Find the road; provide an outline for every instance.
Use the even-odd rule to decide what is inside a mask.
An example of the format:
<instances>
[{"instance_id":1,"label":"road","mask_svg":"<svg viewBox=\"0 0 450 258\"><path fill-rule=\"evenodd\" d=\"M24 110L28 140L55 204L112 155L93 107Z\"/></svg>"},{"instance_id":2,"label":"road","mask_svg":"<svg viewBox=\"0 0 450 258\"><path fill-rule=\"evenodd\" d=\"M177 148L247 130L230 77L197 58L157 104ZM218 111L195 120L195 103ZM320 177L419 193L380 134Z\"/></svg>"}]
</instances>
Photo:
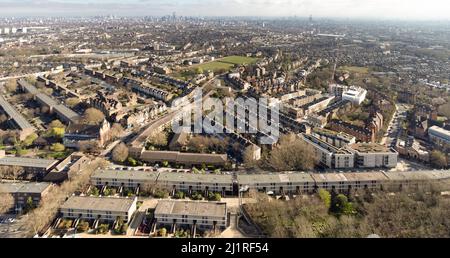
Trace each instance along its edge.
<instances>
[{"instance_id":1,"label":"road","mask_svg":"<svg viewBox=\"0 0 450 258\"><path fill-rule=\"evenodd\" d=\"M402 124L404 120L406 120L408 110L410 109L410 106L403 104L397 104L396 106L397 110L395 113L393 118L388 128L388 131L381 143L387 146L391 147L395 147L398 138L400 137Z\"/></svg>"},{"instance_id":2,"label":"road","mask_svg":"<svg viewBox=\"0 0 450 258\"><path fill-rule=\"evenodd\" d=\"M153 132L170 123L171 123L174 118L179 115L192 109L194 103L190 102L189 104L182 105L178 107L170 109L167 114L162 117L157 119L153 121L148 125L145 130L136 137L135 137L131 143L132 146L142 146L147 139ZM200 89L202 92L205 87L215 81L221 75L217 75L205 83ZM210 91L202 97L203 101L211 95L213 91Z\"/></svg>"},{"instance_id":3,"label":"road","mask_svg":"<svg viewBox=\"0 0 450 258\"><path fill-rule=\"evenodd\" d=\"M132 134L132 132L125 132L119 137L121 138L111 143L101 152L100 156L104 157L108 155L114 148L116 146L121 142Z\"/></svg>"}]
</instances>

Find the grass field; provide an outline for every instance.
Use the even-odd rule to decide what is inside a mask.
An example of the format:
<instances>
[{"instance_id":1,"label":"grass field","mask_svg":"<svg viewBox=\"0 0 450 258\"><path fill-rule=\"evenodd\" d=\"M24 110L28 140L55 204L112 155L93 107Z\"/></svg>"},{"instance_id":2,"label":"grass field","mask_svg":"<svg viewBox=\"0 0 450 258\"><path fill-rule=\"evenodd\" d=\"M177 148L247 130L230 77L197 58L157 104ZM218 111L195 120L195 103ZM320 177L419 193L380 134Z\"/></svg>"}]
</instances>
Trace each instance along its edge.
<instances>
[{"instance_id":1,"label":"grass field","mask_svg":"<svg viewBox=\"0 0 450 258\"><path fill-rule=\"evenodd\" d=\"M211 70L215 72L219 70L227 70L231 69L234 65L253 64L257 62L260 59L256 58L240 56L229 56L217 60L215 61L202 64L196 65L190 67L189 70L194 70L198 68L200 68L204 71Z\"/></svg>"},{"instance_id":2,"label":"grass field","mask_svg":"<svg viewBox=\"0 0 450 258\"><path fill-rule=\"evenodd\" d=\"M260 59L251 57L235 56L227 56L229 57L225 57L217 61L219 61L219 62L235 64L240 64L238 65L247 64L253 64L255 63Z\"/></svg>"},{"instance_id":3,"label":"grass field","mask_svg":"<svg viewBox=\"0 0 450 258\"><path fill-rule=\"evenodd\" d=\"M338 68L339 71L347 71L351 73L358 73L365 74L369 73L369 68L365 67L349 66L343 66Z\"/></svg>"},{"instance_id":4,"label":"grass field","mask_svg":"<svg viewBox=\"0 0 450 258\"><path fill-rule=\"evenodd\" d=\"M231 69L234 65L230 63L225 63L218 61L214 61L212 62L206 63L194 66L193 66L191 70L195 70L195 69L199 68L203 69L203 71L211 70L215 72L218 70L223 69L227 70Z\"/></svg>"}]
</instances>

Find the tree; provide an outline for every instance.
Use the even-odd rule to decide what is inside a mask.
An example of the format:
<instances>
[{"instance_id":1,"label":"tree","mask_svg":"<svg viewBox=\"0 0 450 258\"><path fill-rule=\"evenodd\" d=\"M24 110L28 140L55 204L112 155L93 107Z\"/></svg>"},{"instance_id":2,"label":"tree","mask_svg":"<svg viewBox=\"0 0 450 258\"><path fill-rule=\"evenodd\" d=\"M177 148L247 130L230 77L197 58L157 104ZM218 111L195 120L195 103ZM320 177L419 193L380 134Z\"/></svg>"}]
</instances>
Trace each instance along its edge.
<instances>
[{"instance_id":1,"label":"tree","mask_svg":"<svg viewBox=\"0 0 450 258\"><path fill-rule=\"evenodd\" d=\"M324 203L325 205L328 209L330 208L331 200L331 195L327 190L323 189L319 189L318 193L320 198Z\"/></svg>"},{"instance_id":2,"label":"tree","mask_svg":"<svg viewBox=\"0 0 450 258\"><path fill-rule=\"evenodd\" d=\"M120 124L116 123L114 123L111 128L110 132L108 133L110 133L110 137L111 139L115 139L119 137L123 134L124 130L122 126Z\"/></svg>"},{"instance_id":3,"label":"tree","mask_svg":"<svg viewBox=\"0 0 450 258\"><path fill-rule=\"evenodd\" d=\"M63 144L59 143L55 143L51 145L50 149L55 152L61 152L65 150L65 146Z\"/></svg>"},{"instance_id":4,"label":"tree","mask_svg":"<svg viewBox=\"0 0 450 258\"><path fill-rule=\"evenodd\" d=\"M65 101L66 105L71 108L72 108L79 104L80 102L81 101L77 98L67 98Z\"/></svg>"},{"instance_id":5,"label":"tree","mask_svg":"<svg viewBox=\"0 0 450 258\"><path fill-rule=\"evenodd\" d=\"M220 201L221 199L221 195L220 193L216 193L210 192L208 196L208 200L211 201Z\"/></svg>"},{"instance_id":6,"label":"tree","mask_svg":"<svg viewBox=\"0 0 450 258\"><path fill-rule=\"evenodd\" d=\"M450 119L450 102L447 102L449 103L444 104L439 107L439 113L445 116Z\"/></svg>"},{"instance_id":7,"label":"tree","mask_svg":"<svg viewBox=\"0 0 450 258\"><path fill-rule=\"evenodd\" d=\"M195 192L191 195L191 199L194 200L202 200L203 198L204 197L200 194L202 193L196 192Z\"/></svg>"},{"instance_id":8,"label":"tree","mask_svg":"<svg viewBox=\"0 0 450 258\"><path fill-rule=\"evenodd\" d=\"M128 165L134 167L138 165L138 163L134 158L130 157L128 157L127 160Z\"/></svg>"},{"instance_id":9,"label":"tree","mask_svg":"<svg viewBox=\"0 0 450 258\"><path fill-rule=\"evenodd\" d=\"M128 149L128 148L124 143L120 143L113 149L112 153L112 157L113 161L117 162L122 163L127 159L129 154Z\"/></svg>"},{"instance_id":10,"label":"tree","mask_svg":"<svg viewBox=\"0 0 450 258\"><path fill-rule=\"evenodd\" d=\"M100 151L100 149L97 143L96 142L88 141L81 141L78 143L78 147L81 152L89 152L96 153Z\"/></svg>"},{"instance_id":11,"label":"tree","mask_svg":"<svg viewBox=\"0 0 450 258\"><path fill-rule=\"evenodd\" d=\"M258 165L258 161L254 159L254 155L253 148L249 147L245 149L243 156L243 160L245 167L249 169L254 168Z\"/></svg>"},{"instance_id":12,"label":"tree","mask_svg":"<svg viewBox=\"0 0 450 258\"><path fill-rule=\"evenodd\" d=\"M431 165L437 168L444 168L448 166L447 159L444 153L441 152L437 150L436 150L432 152L430 156L430 161Z\"/></svg>"},{"instance_id":13,"label":"tree","mask_svg":"<svg viewBox=\"0 0 450 258\"><path fill-rule=\"evenodd\" d=\"M100 192L98 188L94 186L93 185L89 192L89 194L95 196L99 196Z\"/></svg>"},{"instance_id":14,"label":"tree","mask_svg":"<svg viewBox=\"0 0 450 258\"><path fill-rule=\"evenodd\" d=\"M348 201L348 197L343 194L339 194L337 195L332 195L330 207L330 212L338 217L342 216L343 215L353 215L355 212L352 203Z\"/></svg>"},{"instance_id":15,"label":"tree","mask_svg":"<svg viewBox=\"0 0 450 258\"><path fill-rule=\"evenodd\" d=\"M15 79L11 79L7 81L5 85L5 89L9 92L11 93L16 91L17 89L17 81Z\"/></svg>"},{"instance_id":16,"label":"tree","mask_svg":"<svg viewBox=\"0 0 450 258\"><path fill-rule=\"evenodd\" d=\"M30 195L27 199L24 209L25 213L27 213L33 209L35 208L35 206L33 202L33 200L31 196Z\"/></svg>"},{"instance_id":17,"label":"tree","mask_svg":"<svg viewBox=\"0 0 450 258\"><path fill-rule=\"evenodd\" d=\"M8 118L5 114L1 114L0 117L0 124L1 124L7 121L8 119Z\"/></svg>"},{"instance_id":18,"label":"tree","mask_svg":"<svg viewBox=\"0 0 450 258\"><path fill-rule=\"evenodd\" d=\"M54 127L50 129L50 136L57 138L63 138L65 133L65 128L63 127Z\"/></svg>"},{"instance_id":19,"label":"tree","mask_svg":"<svg viewBox=\"0 0 450 258\"><path fill-rule=\"evenodd\" d=\"M13 208L14 204L14 199L12 195L11 194L4 192L0 187L0 214L3 214L7 212Z\"/></svg>"},{"instance_id":20,"label":"tree","mask_svg":"<svg viewBox=\"0 0 450 258\"><path fill-rule=\"evenodd\" d=\"M27 147L31 146L38 137L39 136L35 133L28 135L24 141L23 140L23 144Z\"/></svg>"},{"instance_id":21,"label":"tree","mask_svg":"<svg viewBox=\"0 0 450 258\"><path fill-rule=\"evenodd\" d=\"M89 223L86 221L80 221L77 226L77 232L80 233L88 231L89 227Z\"/></svg>"},{"instance_id":22,"label":"tree","mask_svg":"<svg viewBox=\"0 0 450 258\"><path fill-rule=\"evenodd\" d=\"M312 170L317 162L317 158L313 148L300 139L296 135L292 134L290 135L286 135L281 137L278 145L271 151L270 156L267 162L267 165L276 171Z\"/></svg>"},{"instance_id":23,"label":"tree","mask_svg":"<svg viewBox=\"0 0 450 258\"><path fill-rule=\"evenodd\" d=\"M53 120L49 125L50 128L65 128L65 125L59 120Z\"/></svg>"},{"instance_id":24,"label":"tree","mask_svg":"<svg viewBox=\"0 0 450 258\"><path fill-rule=\"evenodd\" d=\"M184 199L185 197L185 196L184 192L180 191L177 191L174 196L175 199Z\"/></svg>"},{"instance_id":25,"label":"tree","mask_svg":"<svg viewBox=\"0 0 450 258\"><path fill-rule=\"evenodd\" d=\"M168 137L167 133L163 131L164 132L160 132L152 134L147 140L147 144L157 147L163 147L167 146L168 142Z\"/></svg>"},{"instance_id":26,"label":"tree","mask_svg":"<svg viewBox=\"0 0 450 258\"><path fill-rule=\"evenodd\" d=\"M158 235L162 237L165 237L167 234L167 229L163 227L164 228L162 228L158 231Z\"/></svg>"},{"instance_id":27,"label":"tree","mask_svg":"<svg viewBox=\"0 0 450 258\"><path fill-rule=\"evenodd\" d=\"M204 72L202 68L199 67L195 69L196 74L203 74Z\"/></svg>"},{"instance_id":28,"label":"tree","mask_svg":"<svg viewBox=\"0 0 450 258\"><path fill-rule=\"evenodd\" d=\"M106 234L109 230L109 225L107 224L100 224L96 230L97 233L102 234Z\"/></svg>"},{"instance_id":29,"label":"tree","mask_svg":"<svg viewBox=\"0 0 450 258\"><path fill-rule=\"evenodd\" d=\"M90 124L100 124L105 118L104 114L99 110L95 108L88 108L85 112L83 118L85 123Z\"/></svg>"},{"instance_id":30,"label":"tree","mask_svg":"<svg viewBox=\"0 0 450 258\"><path fill-rule=\"evenodd\" d=\"M6 178L11 179L15 181L19 176L23 174L23 168L22 168L18 166L0 166L0 178Z\"/></svg>"}]
</instances>

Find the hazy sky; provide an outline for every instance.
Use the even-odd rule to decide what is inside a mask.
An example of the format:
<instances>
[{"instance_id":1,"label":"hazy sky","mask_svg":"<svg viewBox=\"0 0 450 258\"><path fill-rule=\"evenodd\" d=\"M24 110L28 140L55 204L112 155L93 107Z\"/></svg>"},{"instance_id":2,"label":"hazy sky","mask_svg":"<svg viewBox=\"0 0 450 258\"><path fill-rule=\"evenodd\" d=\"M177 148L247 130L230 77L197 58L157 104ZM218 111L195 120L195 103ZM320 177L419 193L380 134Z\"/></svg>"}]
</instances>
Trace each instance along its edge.
<instances>
[{"instance_id":1,"label":"hazy sky","mask_svg":"<svg viewBox=\"0 0 450 258\"><path fill-rule=\"evenodd\" d=\"M118 15L165 15L174 12L178 15L189 16L291 16L295 15L300 16L329 17L408 19L450 19L450 0L0 0L0 16L32 16L95 15L113 14Z\"/></svg>"}]
</instances>

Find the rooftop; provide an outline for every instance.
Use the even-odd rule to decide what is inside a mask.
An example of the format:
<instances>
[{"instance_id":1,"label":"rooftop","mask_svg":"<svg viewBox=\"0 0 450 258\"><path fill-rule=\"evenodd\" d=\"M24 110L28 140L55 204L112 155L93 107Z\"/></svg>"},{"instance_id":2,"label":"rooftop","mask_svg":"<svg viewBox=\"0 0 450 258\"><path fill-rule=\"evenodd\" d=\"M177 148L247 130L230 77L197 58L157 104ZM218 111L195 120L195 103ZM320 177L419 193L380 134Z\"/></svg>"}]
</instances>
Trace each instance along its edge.
<instances>
[{"instance_id":1,"label":"rooftop","mask_svg":"<svg viewBox=\"0 0 450 258\"><path fill-rule=\"evenodd\" d=\"M14 120L15 122L19 127L22 130L29 128L33 128L33 127L17 110L8 102L6 100L3 96L0 96L0 105L2 108L10 118Z\"/></svg>"},{"instance_id":2,"label":"rooftop","mask_svg":"<svg viewBox=\"0 0 450 258\"><path fill-rule=\"evenodd\" d=\"M38 182L40 183L24 182L14 182L12 183L0 183L0 192L15 193L41 193L45 190L50 186L50 183Z\"/></svg>"},{"instance_id":3,"label":"rooftop","mask_svg":"<svg viewBox=\"0 0 450 258\"><path fill-rule=\"evenodd\" d=\"M158 181L185 182L201 182L210 183L231 184L232 182L232 175L216 174L204 174L182 173L160 172L158 177Z\"/></svg>"},{"instance_id":4,"label":"rooftop","mask_svg":"<svg viewBox=\"0 0 450 258\"><path fill-rule=\"evenodd\" d=\"M135 198L119 198L101 197L79 196L71 196L61 207L61 209L85 210L100 211L128 212L135 202Z\"/></svg>"},{"instance_id":5,"label":"rooftop","mask_svg":"<svg viewBox=\"0 0 450 258\"><path fill-rule=\"evenodd\" d=\"M437 126L433 126L429 128L429 133L434 134L439 134L443 137L448 138L450 141L450 131L448 130L444 130L446 129Z\"/></svg>"},{"instance_id":6,"label":"rooftop","mask_svg":"<svg viewBox=\"0 0 450 258\"><path fill-rule=\"evenodd\" d=\"M104 170L97 170L92 173L91 178L113 179L129 179L147 181L156 181L159 172L134 171L136 170L117 170L108 169Z\"/></svg>"},{"instance_id":7,"label":"rooftop","mask_svg":"<svg viewBox=\"0 0 450 258\"><path fill-rule=\"evenodd\" d=\"M317 128L317 127L313 129L313 132L318 134L320 135L337 138L348 141L350 141L356 137L343 132L337 132L335 131L322 128Z\"/></svg>"},{"instance_id":8,"label":"rooftop","mask_svg":"<svg viewBox=\"0 0 450 258\"><path fill-rule=\"evenodd\" d=\"M197 201L182 201L166 200L162 200L158 202L156 207L155 214L157 216L160 214L183 215L192 216L203 216L222 217L226 217L226 203L211 202Z\"/></svg>"},{"instance_id":9,"label":"rooftop","mask_svg":"<svg viewBox=\"0 0 450 258\"><path fill-rule=\"evenodd\" d=\"M48 169L59 161L56 160L44 159L31 158L19 157L15 157L5 156L0 158L0 165L7 166L31 167L38 168Z\"/></svg>"},{"instance_id":10,"label":"rooftop","mask_svg":"<svg viewBox=\"0 0 450 258\"><path fill-rule=\"evenodd\" d=\"M387 180L387 178L383 173L379 172L362 172L360 173L345 173L345 177L350 181L382 181Z\"/></svg>"},{"instance_id":11,"label":"rooftop","mask_svg":"<svg viewBox=\"0 0 450 258\"><path fill-rule=\"evenodd\" d=\"M252 185L256 183L256 182L262 184L278 183L299 182L313 182L311 175L306 173L300 173L288 173L266 174L256 174L238 175L237 178L240 185Z\"/></svg>"},{"instance_id":12,"label":"rooftop","mask_svg":"<svg viewBox=\"0 0 450 258\"><path fill-rule=\"evenodd\" d=\"M393 150L382 145L373 143L355 143L357 144L352 144L350 147L354 150L355 150L361 153L382 153L393 152Z\"/></svg>"},{"instance_id":13,"label":"rooftop","mask_svg":"<svg viewBox=\"0 0 450 258\"><path fill-rule=\"evenodd\" d=\"M323 173L317 174L319 173L313 173L315 174L311 174L312 178L317 182L335 182L348 181L348 180L345 175L346 174L340 173Z\"/></svg>"}]
</instances>

